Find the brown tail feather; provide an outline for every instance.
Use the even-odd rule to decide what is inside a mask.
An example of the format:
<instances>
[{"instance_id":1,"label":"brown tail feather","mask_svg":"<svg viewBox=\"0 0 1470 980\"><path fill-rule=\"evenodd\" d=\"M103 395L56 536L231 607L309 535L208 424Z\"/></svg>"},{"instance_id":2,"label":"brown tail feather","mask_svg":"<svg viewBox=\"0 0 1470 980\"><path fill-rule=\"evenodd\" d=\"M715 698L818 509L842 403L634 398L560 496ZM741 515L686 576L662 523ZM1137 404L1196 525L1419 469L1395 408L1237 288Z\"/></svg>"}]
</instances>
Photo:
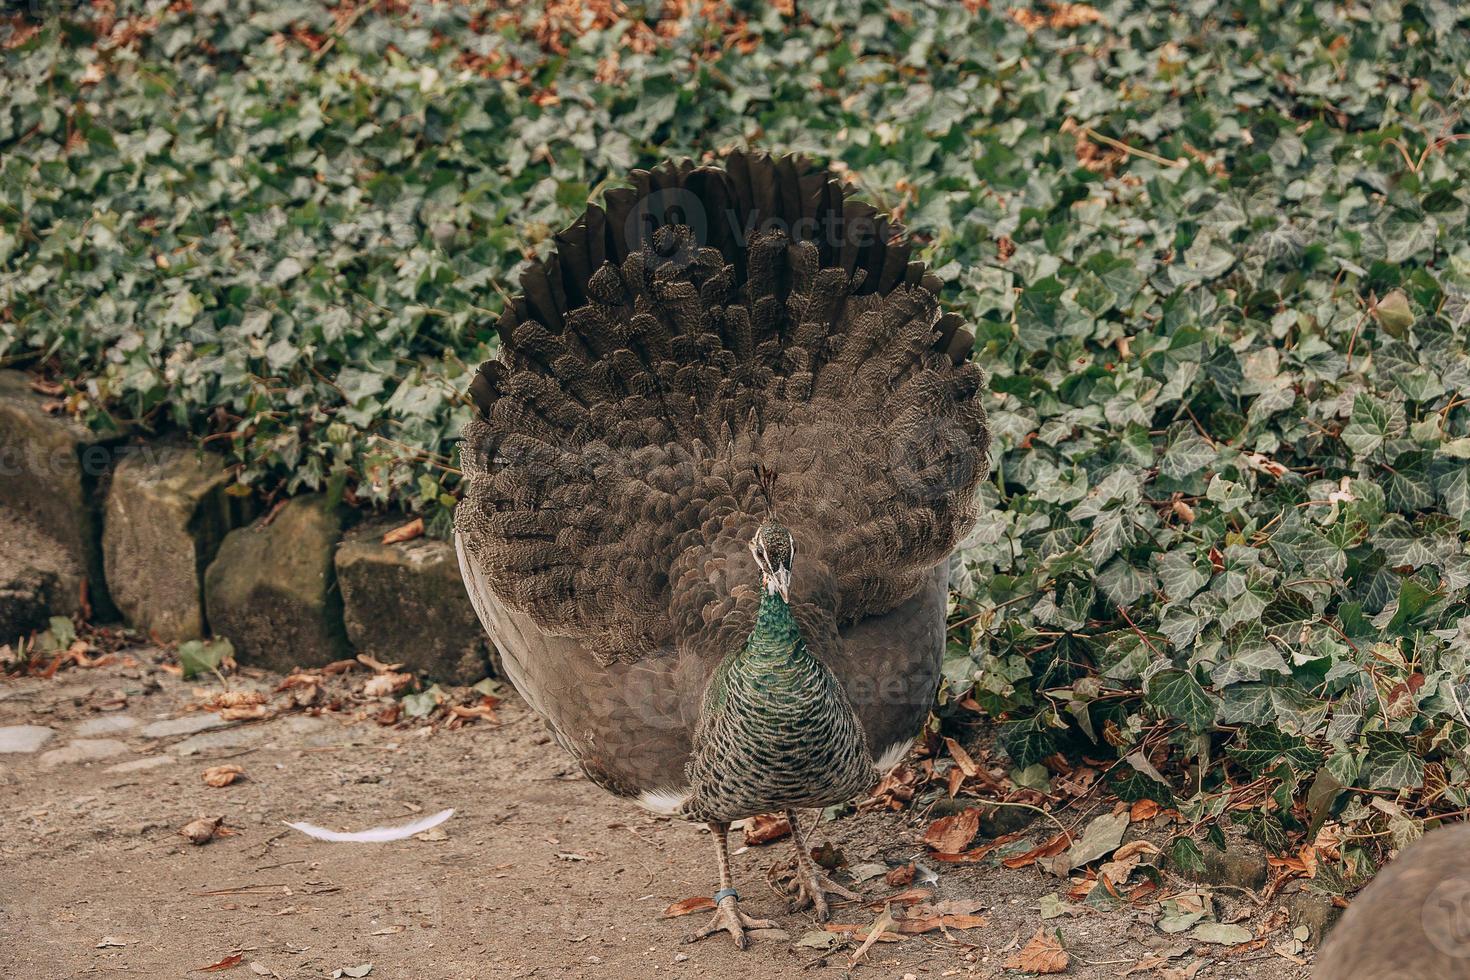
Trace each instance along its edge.
<instances>
[{"instance_id":1,"label":"brown tail feather","mask_svg":"<svg viewBox=\"0 0 1470 980\"><path fill-rule=\"evenodd\" d=\"M605 658L635 659L657 645L738 643L754 605L755 572L744 545L767 509L755 471L780 474L779 515L802 547L793 589L817 650L836 624L885 611L910 596L967 528L974 488L984 476L988 435L980 400L982 376L966 359L974 340L957 315L940 316L934 279L896 228L866 205L847 200L837 180L803 160L735 154L722 170L682 164L632 174L633 189L612 192L557 238L557 254L531 267L501 322L502 359L484 365L469 390L481 416L467 427L463 456L469 487L456 519L467 550L503 602L530 615L545 632L579 638ZM683 211L679 224L661 223L673 204Z\"/></svg>"}]
</instances>

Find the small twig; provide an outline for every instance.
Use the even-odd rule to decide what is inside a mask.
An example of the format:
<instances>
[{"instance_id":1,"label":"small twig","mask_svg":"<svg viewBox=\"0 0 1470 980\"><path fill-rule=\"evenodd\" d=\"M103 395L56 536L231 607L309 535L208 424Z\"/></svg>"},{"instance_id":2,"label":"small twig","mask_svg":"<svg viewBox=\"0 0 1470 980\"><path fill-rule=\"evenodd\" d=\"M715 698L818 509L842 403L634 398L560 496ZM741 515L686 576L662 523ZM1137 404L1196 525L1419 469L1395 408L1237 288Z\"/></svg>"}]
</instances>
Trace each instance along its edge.
<instances>
[{"instance_id":1,"label":"small twig","mask_svg":"<svg viewBox=\"0 0 1470 980\"><path fill-rule=\"evenodd\" d=\"M375 6L370 3L365 3L353 10L349 15L318 50L313 54L311 60L313 64L319 62L332 48L338 39L342 37L356 22L362 16Z\"/></svg>"},{"instance_id":2,"label":"small twig","mask_svg":"<svg viewBox=\"0 0 1470 980\"><path fill-rule=\"evenodd\" d=\"M1188 166L1188 161L1182 158L1172 160L1145 150L1138 149L1112 137L1100 133L1088 126L1081 126L1077 129L1086 137L1100 142L1121 152L1151 161L1162 166L1180 168Z\"/></svg>"},{"instance_id":3,"label":"small twig","mask_svg":"<svg viewBox=\"0 0 1470 980\"><path fill-rule=\"evenodd\" d=\"M1056 826L1064 836L1071 837L1071 832L1055 815L1041 807L1018 801L985 800L981 799L980 804L988 806L1011 807L1030 810L1044 817Z\"/></svg>"},{"instance_id":4,"label":"small twig","mask_svg":"<svg viewBox=\"0 0 1470 980\"><path fill-rule=\"evenodd\" d=\"M1366 310L1358 320L1353 329L1346 354L1346 369L1351 370L1353 357L1355 346L1361 327L1369 314Z\"/></svg>"},{"instance_id":5,"label":"small twig","mask_svg":"<svg viewBox=\"0 0 1470 980\"><path fill-rule=\"evenodd\" d=\"M1152 642L1148 637L1133 621L1121 604L1115 603L1115 606L1129 626L1155 655L1163 656L1161 652Z\"/></svg>"}]
</instances>

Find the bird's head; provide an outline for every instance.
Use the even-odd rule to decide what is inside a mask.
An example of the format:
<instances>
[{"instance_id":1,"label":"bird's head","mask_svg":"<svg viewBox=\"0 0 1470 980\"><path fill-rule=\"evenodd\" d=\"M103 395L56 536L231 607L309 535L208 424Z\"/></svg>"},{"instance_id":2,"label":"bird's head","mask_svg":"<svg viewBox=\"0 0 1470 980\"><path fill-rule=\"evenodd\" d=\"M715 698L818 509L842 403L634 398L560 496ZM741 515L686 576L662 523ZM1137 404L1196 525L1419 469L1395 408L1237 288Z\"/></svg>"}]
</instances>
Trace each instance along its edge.
<instances>
[{"instance_id":1,"label":"bird's head","mask_svg":"<svg viewBox=\"0 0 1470 980\"><path fill-rule=\"evenodd\" d=\"M783 601L789 602L789 592L792 564L794 559L795 545L790 530L771 518L760 525L750 544L750 549L762 574L762 585L767 594L779 594Z\"/></svg>"}]
</instances>

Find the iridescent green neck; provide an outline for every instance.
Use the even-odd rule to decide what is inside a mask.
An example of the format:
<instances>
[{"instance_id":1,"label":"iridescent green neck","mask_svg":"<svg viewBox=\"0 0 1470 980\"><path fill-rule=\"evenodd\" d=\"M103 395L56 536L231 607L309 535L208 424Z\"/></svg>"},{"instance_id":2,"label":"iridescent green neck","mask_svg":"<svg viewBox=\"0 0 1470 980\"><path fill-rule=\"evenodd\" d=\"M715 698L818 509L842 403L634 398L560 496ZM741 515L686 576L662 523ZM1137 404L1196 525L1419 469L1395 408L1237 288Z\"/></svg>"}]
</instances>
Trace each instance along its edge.
<instances>
[{"instance_id":1,"label":"iridescent green neck","mask_svg":"<svg viewBox=\"0 0 1470 980\"><path fill-rule=\"evenodd\" d=\"M779 594L764 590L755 623L741 656L762 660L787 660L805 652L799 628L789 605Z\"/></svg>"}]
</instances>

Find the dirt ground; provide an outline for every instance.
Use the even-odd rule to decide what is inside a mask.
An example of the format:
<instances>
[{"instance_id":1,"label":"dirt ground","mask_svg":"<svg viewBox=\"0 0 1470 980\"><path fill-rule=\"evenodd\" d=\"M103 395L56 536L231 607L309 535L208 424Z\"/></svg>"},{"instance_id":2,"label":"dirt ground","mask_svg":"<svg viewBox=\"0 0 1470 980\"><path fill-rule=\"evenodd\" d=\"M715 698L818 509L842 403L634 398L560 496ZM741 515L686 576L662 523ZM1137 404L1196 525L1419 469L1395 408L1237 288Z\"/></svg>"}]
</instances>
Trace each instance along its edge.
<instances>
[{"instance_id":1,"label":"dirt ground","mask_svg":"<svg viewBox=\"0 0 1470 980\"><path fill-rule=\"evenodd\" d=\"M989 924L878 943L854 966L855 942L842 937L830 951L803 944L817 929L808 913L790 913L764 880L766 869L788 854L788 840L751 848L733 858L747 912L779 921L784 934L762 935L741 953L722 935L688 946L681 941L707 914L662 918L670 903L713 892L714 861L706 831L646 814L587 783L518 699L499 706L499 726L479 720L458 729L380 726L364 715L297 713L189 732L218 718L189 708L219 682L181 681L141 652L137 665L63 671L53 678L0 680L0 726L31 725L54 729L43 746L0 755L0 971L5 978L276 976L284 978L520 978L1017 977L1003 966L1043 924L1059 929L1070 958L1069 977L1141 976L1303 980L1310 969L1272 951L1281 933L1256 949L1210 945L1156 929L1157 912L1077 906L1043 923L1042 900L1068 883L1037 868L938 865L935 900L974 899ZM921 855L920 827L909 814L873 813L828 822L813 838L838 844L850 865L899 865ZM420 838L381 845L315 841L282 825L297 819L346 830L404 822L451 806L454 818ZM196 847L178 829L204 815L222 816L230 834ZM1258 924L1272 909L1222 896L1222 919ZM206 785L200 774L221 763L240 766L245 776L222 789ZM837 922L872 924L882 906L837 908ZM896 891L877 876L858 888L875 901ZM232 677L231 684L270 690L277 677Z\"/></svg>"}]
</instances>

